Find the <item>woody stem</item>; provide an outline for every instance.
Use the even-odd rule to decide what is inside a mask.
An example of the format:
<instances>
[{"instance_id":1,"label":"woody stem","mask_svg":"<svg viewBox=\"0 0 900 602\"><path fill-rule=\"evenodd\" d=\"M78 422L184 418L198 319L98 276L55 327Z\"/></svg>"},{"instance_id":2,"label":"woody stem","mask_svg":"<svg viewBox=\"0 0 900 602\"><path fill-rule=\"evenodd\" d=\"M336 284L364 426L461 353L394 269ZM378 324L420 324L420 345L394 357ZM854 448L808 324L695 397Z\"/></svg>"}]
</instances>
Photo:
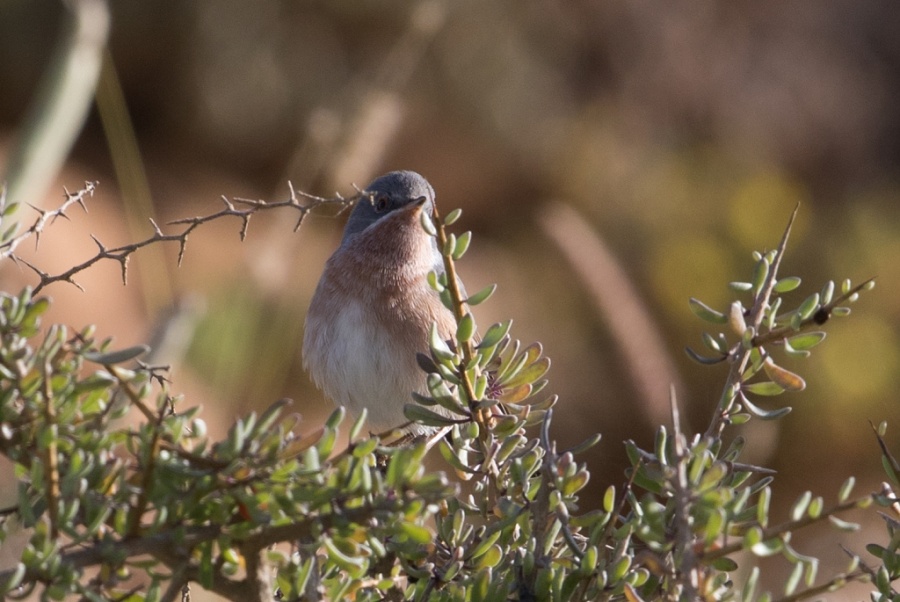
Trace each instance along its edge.
<instances>
[{"instance_id":1,"label":"woody stem","mask_svg":"<svg viewBox=\"0 0 900 602\"><path fill-rule=\"evenodd\" d=\"M452 303L452 310L458 325L466 313L465 301L462 296L453 259L450 252L446 248L448 240L443 221L435 204L433 210L433 219L436 230L436 236L440 249L447 278L447 285ZM470 403L476 401L473 383L466 368L471 365L474 354L474 348L470 339L463 341L458 341L462 355L462 368L460 372L460 380L467 397Z\"/></svg>"}]
</instances>

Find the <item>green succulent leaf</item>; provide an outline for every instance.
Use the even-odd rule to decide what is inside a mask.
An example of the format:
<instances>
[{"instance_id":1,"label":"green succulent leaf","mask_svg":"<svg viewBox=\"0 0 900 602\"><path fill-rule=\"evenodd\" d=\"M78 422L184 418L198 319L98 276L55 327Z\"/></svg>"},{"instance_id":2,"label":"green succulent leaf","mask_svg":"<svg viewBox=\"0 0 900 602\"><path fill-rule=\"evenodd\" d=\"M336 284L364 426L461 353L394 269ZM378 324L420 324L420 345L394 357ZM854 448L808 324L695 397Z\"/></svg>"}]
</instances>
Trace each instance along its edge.
<instances>
[{"instance_id":1,"label":"green succulent leaf","mask_svg":"<svg viewBox=\"0 0 900 602\"><path fill-rule=\"evenodd\" d=\"M827 305L831 302L833 298L833 294L835 290L835 284L833 280L829 280L824 286L820 294L820 303L823 305Z\"/></svg>"},{"instance_id":2,"label":"green succulent leaf","mask_svg":"<svg viewBox=\"0 0 900 602\"><path fill-rule=\"evenodd\" d=\"M798 314L801 321L808 319L819 306L820 297L819 293L814 293L805 299L798 309Z\"/></svg>"},{"instance_id":3,"label":"green succulent leaf","mask_svg":"<svg viewBox=\"0 0 900 602\"><path fill-rule=\"evenodd\" d=\"M701 319L716 324L724 324L728 321L726 315L711 308L695 298L690 298L689 303L691 309L694 314Z\"/></svg>"},{"instance_id":4,"label":"green succulent leaf","mask_svg":"<svg viewBox=\"0 0 900 602\"><path fill-rule=\"evenodd\" d=\"M751 547L750 549L753 554L759 557L769 557L781 553L784 548L784 542L779 538L773 538L759 543Z\"/></svg>"},{"instance_id":5,"label":"green succulent leaf","mask_svg":"<svg viewBox=\"0 0 900 602\"><path fill-rule=\"evenodd\" d=\"M829 522L838 529L842 531L849 532L855 532L860 529L860 525L856 523L843 520L833 515L828 517Z\"/></svg>"},{"instance_id":6,"label":"green succulent leaf","mask_svg":"<svg viewBox=\"0 0 900 602\"><path fill-rule=\"evenodd\" d=\"M454 260L458 260L461 259L468 249L470 245L472 237L471 231L466 231L458 237L452 249L451 255Z\"/></svg>"},{"instance_id":7,"label":"green succulent leaf","mask_svg":"<svg viewBox=\"0 0 900 602\"><path fill-rule=\"evenodd\" d=\"M763 396L774 396L782 393L786 390L779 384L771 381L762 381L743 385L742 390L748 393Z\"/></svg>"},{"instance_id":8,"label":"green succulent leaf","mask_svg":"<svg viewBox=\"0 0 900 602\"><path fill-rule=\"evenodd\" d=\"M739 567L736 561L726 556L723 556L713 561L712 566L717 570L727 572L731 572L736 571Z\"/></svg>"},{"instance_id":9,"label":"green succulent leaf","mask_svg":"<svg viewBox=\"0 0 900 602\"><path fill-rule=\"evenodd\" d=\"M458 423L459 421L446 416L421 405L415 404L406 404L404 407L404 415L409 420L426 426L439 427L451 426Z\"/></svg>"},{"instance_id":10,"label":"green succulent leaf","mask_svg":"<svg viewBox=\"0 0 900 602\"><path fill-rule=\"evenodd\" d=\"M849 497L855 485L855 477L850 476L842 485L839 491L838 496L838 503L844 503Z\"/></svg>"},{"instance_id":11,"label":"green succulent leaf","mask_svg":"<svg viewBox=\"0 0 900 602\"><path fill-rule=\"evenodd\" d=\"M764 257L759 261L757 262L754 269L752 285L753 285L752 289L755 295L762 290L770 271L770 263L768 258Z\"/></svg>"},{"instance_id":12,"label":"green succulent leaf","mask_svg":"<svg viewBox=\"0 0 900 602\"><path fill-rule=\"evenodd\" d=\"M427 213L423 211L420 215L420 222L423 228L427 234L433 237L437 235L437 231L431 218Z\"/></svg>"},{"instance_id":13,"label":"green succulent leaf","mask_svg":"<svg viewBox=\"0 0 900 602\"><path fill-rule=\"evenodd\" d=\"M478 349L484 349L492 347L498 344L506 335L508 333L512 323L512 319L507 321L495 324L488 329L480 343L477 346Z\"/></svg>"},{"instance_id":14,"label":"green succulent leaf","mask_svg":"<svg viewBox=\"0 0 900 602\"><path fill-rule=\"evenodd\" d=\"M460 320L457 329L457 341L464 342L471 340L475 333L476 327L474 319L471 313L466 312Z\"/></svg>"},{"instance_id":15,"label":"green succulent leaf","mask_svg":"<svg viewBox=\"0 0 900 602\"><path fill-rule=\"evenodd\" d=\"M99 364L106 365L110 365L122 363L135 359L149 352L150 348L145 345L139 345L116 351L103 353L97 352L86 352L83 357L89 361Z\"/></svg>"},{"instance_id":16,"label":"green succulent leaf","mask_svg":"<svg viewBox=\"0 0 900 602\"><path fill-rule=\"evenodd\" d=\"M801 278L792 276L779 279L773 287L774 292L781 294L793 291L799 287L801 283Z\"/></svg>"},{"instance_id":17,"label":"green succulent leaf","mask_svg":"<svg viewBox=\"0 0 900 602\"><path fill-rule=\"evenodd\" d=\"M747 397L742 397L741 404L748 412L757 418L764 420L773 420L778 419L791 412L791 407L783 407L768 411L761 408L752 403Z\"/></svg>"},{"instance_id":18,"label":"green succulent leaf","mask_svg":"<svg viewBox=\"0 0 900 602\"><path fill-rule=\"evenodd\" d=\"M432 323L429 341L430 347L436 358L445 361L453 361L456 356L439 332L436 323Z\"/></svg>"},{"instance_id":19,"label":"green succulent leaf","mask_svg":"<svg viewBox=\"0 0 900 602\"><path fill-rule=\"evenodd\" d=\"M471 306L475 306L484 302L490 298L496 290L497 286L496 284L491 284L477 292L466 299L466 303Z\"/></svg>"},{"instance_id":20,"label":"green succulent leaf","mask_svg":"<svg viewBox=\"0 0 900 602\"><path fill-rule=\"evenodd\" d=\"M444 225L449 226L453 225L462 215L462 209L458 208L448 213L444 220Z\"/></svg>"},{"instance_id":21,"label":"green succulent leaf","mask_svg":"<svg viewBox=\"0 0 900 602\"><path fill-rule=\"evenodd\" d=\"M792 348L796 350L808 350L822 342L826 337L826 333L821 331L816 331L796 335L791 337L787 340Z\"/></svg>"}]
</instances>

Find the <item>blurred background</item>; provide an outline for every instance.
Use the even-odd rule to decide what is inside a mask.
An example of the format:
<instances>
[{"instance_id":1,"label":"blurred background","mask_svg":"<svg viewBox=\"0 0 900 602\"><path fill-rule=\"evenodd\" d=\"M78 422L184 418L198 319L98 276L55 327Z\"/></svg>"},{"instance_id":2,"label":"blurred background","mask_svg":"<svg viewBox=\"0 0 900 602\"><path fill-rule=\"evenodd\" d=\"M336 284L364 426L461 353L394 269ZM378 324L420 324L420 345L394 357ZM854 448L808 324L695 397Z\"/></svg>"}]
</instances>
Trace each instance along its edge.
<instances>
[{"instance_id":1,"label":"blurred background","mask_svg":"<svg viewBox=\"0 0 900 602\"><path fill-rule=\"evenodd\" d=\"M0 166L10 199L52 209L87 180L100 182L86 215L76 208L25 255L48 273L60 272L97 251L90 234L112 247L152 235L148 217L161 223L220 210L220 196L284 201L289 185L316 195L350 194L384 171L413 168L432 182L442 209L464 208L460 228L474 230L474 244L459 268L470 291L496 281L499 292L475 313L481 325L513 317L513 334L525 342L540 341L553 361L550 390L561 397L552 430L563 448L601 431L605 438L588 459L595 494L623 480L625 438L650 446L657 423L668 422L667 389L674 382L688 431L703 431L719 395L727 367L694 365L682 349L699 348L702 325L687 308L691 295L723 311L732 297L726 283L750 278L751 251L775 248L794 206L801 204L782 274L804 278L795 303L830 279L879 277L877 289L861 298L850 318L830 322L828 339L808 360L784 362L808 380L807 392L775 398L768 407L791 403L795 411L777 423L752 422L740 433L749 439L745 460L777 468L774 519L806 488L833 501L841 481L854 473L861 491L876 488L882 477L878 449L868 421L898 423L900 369L900 12L891 0L816 3L750 2L440 1L181 2L6 0L0 5ZM92 322L119 347L150 341L177 309L163 361L173 363L173 389L202 406L213 435L221 435L235 417L288 396L310 431L333 409L301 370L300 346L305 310L325 260L338 243L344 217L322 210L293 233L296 215L286 211L255 216L242 244L239 220L219 220L193 232L180 268L175 245L148 248L132 257L125 287L117 264L101 264L75 278L84 289L53 284L53 319L76 328ZM844 564L835 540L862 551L862 539L813 530L797 548ZM4 292L36 281L29 270L6 264L0 272ZM900 450L900 430L893 428L888 439Z\"/></svg>"}]
</instances>

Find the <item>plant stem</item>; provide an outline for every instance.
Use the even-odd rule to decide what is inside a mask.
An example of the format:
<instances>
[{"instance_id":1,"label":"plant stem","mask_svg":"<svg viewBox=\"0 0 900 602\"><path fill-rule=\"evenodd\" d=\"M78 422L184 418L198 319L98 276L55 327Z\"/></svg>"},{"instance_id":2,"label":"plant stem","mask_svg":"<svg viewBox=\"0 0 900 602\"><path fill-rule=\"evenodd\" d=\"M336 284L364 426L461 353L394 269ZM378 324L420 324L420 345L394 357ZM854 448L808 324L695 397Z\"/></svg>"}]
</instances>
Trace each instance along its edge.
<instances>
[{"instance_id":1,"label":"plant stem","mask_svg":"<svg viewBox=\"0 0 900 602\"><path fill-rule=\"evenodd\" d=\"M865 506L874 500L876 494L867 494L867 495L835 505L815 517L807 515L797 520L786 521L777 525L764 529L761 541L765 541L781 535L816 523L826 519L830 516L849 510ZM743 547L743 541L737 541L707 552L702 556L702 560L708 562L740 551Z\"/></svg>"},{"instance_id":2,"label":"plant stem","mask_svg":"<svg viewBox=\"0 0 900 602\"><path fill-rule=\"evenodd\" d=\"M727 422L728 416L742 384L742 377L751 357L751 349L742 349L739 354L735 353L734 357L719 404L704 436L708 439L714 439L720 436ZM799 209L799 204L791 214L789 221L780 241L773 261L763 285L754 300L749 317L749 326L757 332L763 320L777 280L777 275L796 216ZM738 343L739 350L742 343Z\"/></svg>"}]
</instances>

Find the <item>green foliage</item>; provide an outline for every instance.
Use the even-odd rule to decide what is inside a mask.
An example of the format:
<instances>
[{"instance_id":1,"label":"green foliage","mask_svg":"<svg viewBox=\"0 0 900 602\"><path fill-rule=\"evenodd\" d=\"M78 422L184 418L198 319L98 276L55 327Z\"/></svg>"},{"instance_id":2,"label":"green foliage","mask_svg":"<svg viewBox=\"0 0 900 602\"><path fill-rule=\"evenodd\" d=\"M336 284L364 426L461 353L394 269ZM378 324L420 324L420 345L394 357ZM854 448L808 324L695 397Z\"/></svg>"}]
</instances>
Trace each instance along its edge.
<instances>
[{"instance_id":1,"label":"green foliage","mask_svg":"<svg viewBox=\"0 0 900 602\"><path fill-rule=\"evenodd\" d=\"M690 352L701 363L726 363L730 369L707 432L690 437L682 431L674 398L672 427L659 427L652 451L625 442L631 466L622 484L595 484L579 455L599 441L599 434L570 450L559 450L549 432L557 397L544 393L550 363L539 344L523 345L511 336L511 320L480 330L468 307L489 299L493 285L465 299L454 265L468 250L472 234L450 235L445 229L460 216L458 210L425 226L443 250L446 270L428 281L457 319L456 337L446 342L434 331L429 352L418 358L427 375L428 391L406 407L407 417L436 429L431 440L389 445L378 436L364 435L364 416L347 426L338 410L316 432L299 435L285 399L237 421L221 441L210 440L199 410L170 395L164 369L134 361L146 348L113 350L110 341L96 341L90 328L77 332L40 322L50 302L27 289L16 295L0 294L0 452L13 463L18 497L15 507L4 510L0 541L6 547L13 529L29 534L16 565L0 567L0 594L9 597L39 592L42 599L176 600L191 582L233 600L656 600L760 600L809 598L856 580L872 580L874 600L900 600L891 583L900 576L900 522L886 515L887 543L867 546L880 564L869 566L852 553L846 571L821 578L817 559L794 548L792 532L811 524L829 522L839 531L858 528L839 516L852 509L899 504L890 489L854 497L852 476L834 495L802 494L779 523L770 516L773 471L739 461L747 442L740 437L724 438L726 428L751 420L783 417L789 406L764 409L764 398L805 388L804 379L776 363L775 355L805 356L826 337L822 328L872 285L829 284L786 309L788 296L802 285L799 278L777 276L789 232L775 251L755 254L750 280L730 286L740 296L721 312L692 299L693 312L717 328L701 337L712 357ZM762 592L762 574L753 559L778 555L794 567L779 593ZM900 470L878 430L876 434L886 471L895 484ZM598 489L601 508L582 509L580 499L589 486ZM445 470L426 472L422 460L433 445ZM350 430L350 446L335 449L342 424Z\"/></svg>"},{"instance_id":2,"label":"green foliage","mask_svg":"<svg viewBox=\"0 0 900 602\"><path fill-rule=\"evenodd\" d=\"M109 342L95 343L89 329L70 335L64 327L52 326L40 337L40 317L50 303L25 291L18 296L0 295L0 451L14 462L18 489L18 505L6 512L0 536L5 540L13 528L13 517L32 534L17 565L0 574L3 596L23 596L40 584L45 597L56 600L73 593L92 599L161 599L167 583L192 581L234 599L254 599L247 591L260 576L232 581L235 574L274 567L284 596L298 597L312 580L333 600L357 589L376 564L399 557L411 572L423 560L428 521L455 489L442 474L423 471L424 445L383 449L375 438L355 438L348 449L335 454L336 435L344 414L339 411L316 433L303 439L293 435L293 423L282 414L288 402L280 401L259 416L253 414L236 422L222 441L209 442L197 408L181 409L181 401L169 396L159 369L144 365L130 370L114 363L131 359L141 349L109 352ZM144 575L146 585L133 592L120 585L136 572ZM298 550L311 549L310 554L283 552L268 547L283 541L294 541ZM135 408L143 420L128 427L120 419ZM389 570L373 591L395 587Z\"/></svg>"}]
</instances>

